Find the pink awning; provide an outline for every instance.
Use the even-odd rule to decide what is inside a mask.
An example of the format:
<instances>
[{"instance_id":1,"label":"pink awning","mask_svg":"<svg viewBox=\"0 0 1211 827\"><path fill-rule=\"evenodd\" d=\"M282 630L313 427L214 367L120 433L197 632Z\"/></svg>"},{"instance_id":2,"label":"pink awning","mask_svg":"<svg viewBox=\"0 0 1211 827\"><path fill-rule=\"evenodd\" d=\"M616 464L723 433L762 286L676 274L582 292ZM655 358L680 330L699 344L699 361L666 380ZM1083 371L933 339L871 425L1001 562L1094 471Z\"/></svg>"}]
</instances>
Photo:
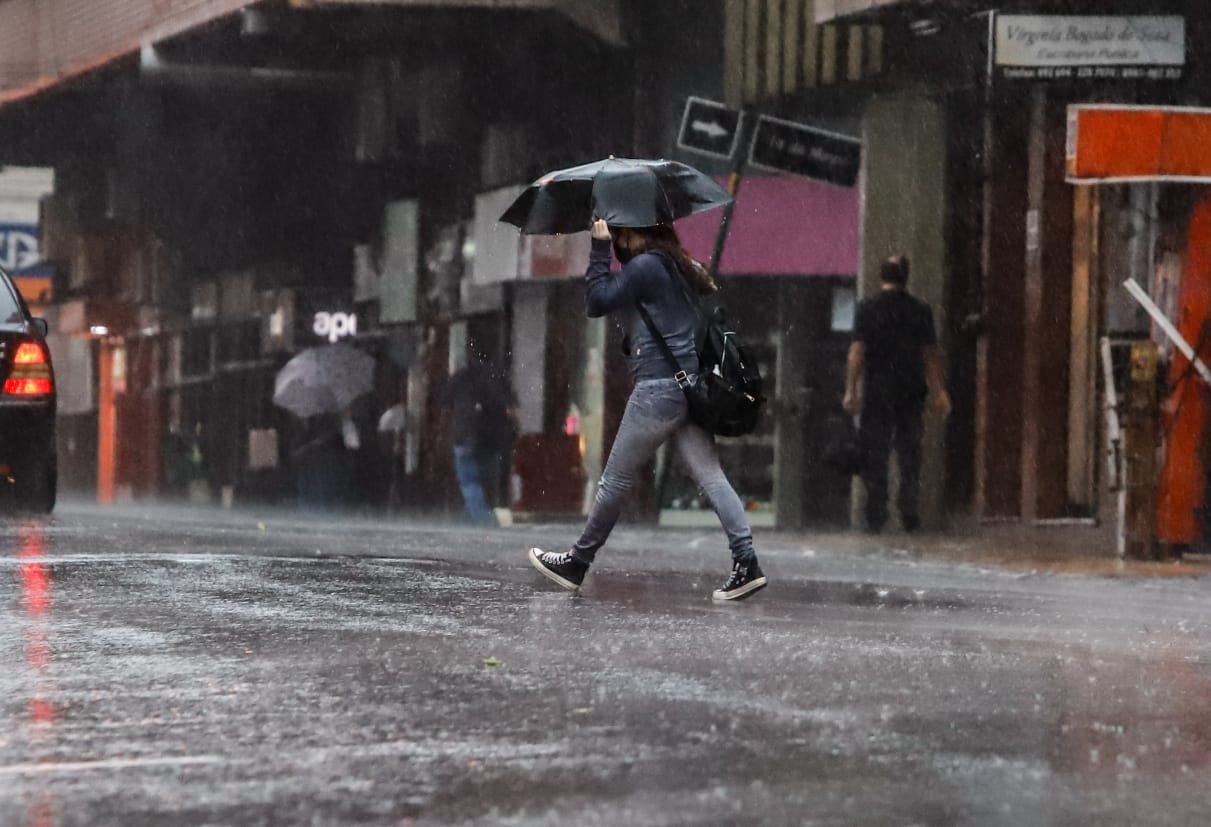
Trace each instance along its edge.
<instances>
[{"instance_id":1,"label":"pink awning","mask_svg":"<svg viewBox=\"0 0 1211 827\"><path fill-rule=\"evenodd\" d=\"M859 245L859 195L857 189L838 187L795 176L751 177L742 179L720 268L722 274L853 275L857 272ZM677 221L676 227L686 250L705 263L711 256L722 211L714 210Z\"/></svg>"}]
</instances>

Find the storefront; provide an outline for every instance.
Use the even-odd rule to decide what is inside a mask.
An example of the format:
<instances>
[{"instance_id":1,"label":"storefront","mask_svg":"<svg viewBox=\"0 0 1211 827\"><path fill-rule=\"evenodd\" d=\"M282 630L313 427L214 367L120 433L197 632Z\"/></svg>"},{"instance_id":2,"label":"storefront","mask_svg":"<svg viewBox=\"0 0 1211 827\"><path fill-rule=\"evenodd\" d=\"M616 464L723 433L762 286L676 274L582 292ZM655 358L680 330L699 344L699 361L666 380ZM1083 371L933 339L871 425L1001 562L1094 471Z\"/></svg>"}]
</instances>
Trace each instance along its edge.
<instances>
[{"instance_id":1,"label":"storefront","mask_svg":"<svg viewBox=\"0 0 1211 827\"><path fill-rule=\"evenodd\" d=\"M1107 419L1102 449L1112 455L1106 478L1124 495L1118 499L1122 551L1146 555L1203 546L1211 535L1206 506L1211 415L1211 374L1192 359L1205 360L1211 349L1211 149L1211 109L1112 105L1081 105L1069 107L1066 174L1076 189L1076 232L1074 242L1074 304L1092 307L1086 329L1100 333L1109 364L1102 366L1106 384L1102 393L1124 400ZM1159 388L1132 393L1142 380ZM1091 348L1074 341L1073 358ZM1097 360L1092 352L1081 362Z\"/></svg>"},{"instance_id":2,"label":"storefront","mask_svg":"<svg viewBox=\"0 0 1211 827\"><path fill-rule=\"evenodd\" d=\"M722 463L756 524L789 528L823 524L846 525L849 519L849 483L820 463L829 418L841 415L845 357L852 320L859 253L859 198L857 190L795 176L750 176L741 183L719 269L720 300L760 362L769 400L759 431L745 437L718 440ZM714 521L691 482L675 473L661 493L661 522L672 525ZM688 251L702 261L710 259L720 218L708 212L679 222L679 233Z\"/></svg>"}]
</instances>

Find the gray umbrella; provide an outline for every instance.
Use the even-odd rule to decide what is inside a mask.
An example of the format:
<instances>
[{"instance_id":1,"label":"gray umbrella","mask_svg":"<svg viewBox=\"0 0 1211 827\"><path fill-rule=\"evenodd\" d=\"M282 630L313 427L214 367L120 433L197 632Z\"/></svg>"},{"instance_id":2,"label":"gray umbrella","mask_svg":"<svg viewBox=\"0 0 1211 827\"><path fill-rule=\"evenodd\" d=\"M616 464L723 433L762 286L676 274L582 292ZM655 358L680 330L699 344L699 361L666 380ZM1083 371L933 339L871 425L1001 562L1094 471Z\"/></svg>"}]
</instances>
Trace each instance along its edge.
<instances>
[{"instance_id":1,"label":"gray umbrella","mask_svg":"<svg viewBox=\"0 0 1211 827\"><path fill-rule=\"evenodd\" d=\"M732 196L714 180L698 170L677 161L612 158L549 173L528 186L499 219L512 224L526 234L564 234L587 230L594 218L602 218L615 227L642 227L665 224L694 213L723 206L732 201Z\"/></svg>"},{"instance_id":2,"label":"gray umbrella","mask_svg":"<svg viewBox=\"0 0 1211 827\"><path fill-rule=\"evenodd\" d=\"M274 404L304 418L321 414L341 412L358 398L372 390L375 363L372 357L347 344L337 343L307 349L292 357L275 376Z\"/></svg>"}]
</instances>

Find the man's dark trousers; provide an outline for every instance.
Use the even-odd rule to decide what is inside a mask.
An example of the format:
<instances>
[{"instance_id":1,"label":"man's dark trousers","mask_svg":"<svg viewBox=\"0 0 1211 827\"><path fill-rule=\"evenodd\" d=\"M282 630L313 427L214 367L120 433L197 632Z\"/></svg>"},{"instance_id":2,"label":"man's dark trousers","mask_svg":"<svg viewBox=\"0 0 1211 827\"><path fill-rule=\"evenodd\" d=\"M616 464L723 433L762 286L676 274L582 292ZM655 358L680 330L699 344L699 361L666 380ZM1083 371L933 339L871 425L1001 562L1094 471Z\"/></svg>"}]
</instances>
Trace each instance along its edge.
<instances>
[{"instance_id":1,"label":"man's dark trousers","mask_svg":"<svg viewBox=\"0 0 1211 827\"><path fill-rule=\"evenodd\" d=\"M869 531L880 531L888 518L888 472L890 452L894 445L897 455L899 476L897 504L903 526L908 530L914 530L919 524L918 502L924 399L892 400L876 397L864 401L860 422L860 433L864 454L862 477L866 492L866 520Z\"/></svg>"}]
</instances>

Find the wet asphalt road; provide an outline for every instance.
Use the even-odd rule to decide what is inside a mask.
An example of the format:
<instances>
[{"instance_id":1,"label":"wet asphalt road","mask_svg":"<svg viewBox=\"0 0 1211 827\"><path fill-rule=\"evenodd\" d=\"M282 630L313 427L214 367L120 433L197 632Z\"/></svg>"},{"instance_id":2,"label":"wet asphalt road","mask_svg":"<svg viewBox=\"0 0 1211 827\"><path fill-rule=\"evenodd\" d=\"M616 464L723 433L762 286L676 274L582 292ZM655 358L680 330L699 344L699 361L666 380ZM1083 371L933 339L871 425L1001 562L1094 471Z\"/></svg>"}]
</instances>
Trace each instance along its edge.
<instances>
[{"instance_id":1,"label":"wet asphalt road","mask_svg":"<svg viewBox=\"0 0 1211 827\"><path fill-rule=\"evenodd\" d=\"M64 508L52 520L0 520L0 825L434 824L531 825L1196 825L1211 821L1211 581L1204 577L1156 579L1034 574L924 559L892 550L894 538L854 550L826 536L765 534L758 537L771 587L744 603L716 605L708 598L728 565L719 532L621 527L576 597L543 582L523 558L528 544L567 545L577 525L537 525L485 532L452 526L216 511Z\"/></svg>"}]
</instances>

